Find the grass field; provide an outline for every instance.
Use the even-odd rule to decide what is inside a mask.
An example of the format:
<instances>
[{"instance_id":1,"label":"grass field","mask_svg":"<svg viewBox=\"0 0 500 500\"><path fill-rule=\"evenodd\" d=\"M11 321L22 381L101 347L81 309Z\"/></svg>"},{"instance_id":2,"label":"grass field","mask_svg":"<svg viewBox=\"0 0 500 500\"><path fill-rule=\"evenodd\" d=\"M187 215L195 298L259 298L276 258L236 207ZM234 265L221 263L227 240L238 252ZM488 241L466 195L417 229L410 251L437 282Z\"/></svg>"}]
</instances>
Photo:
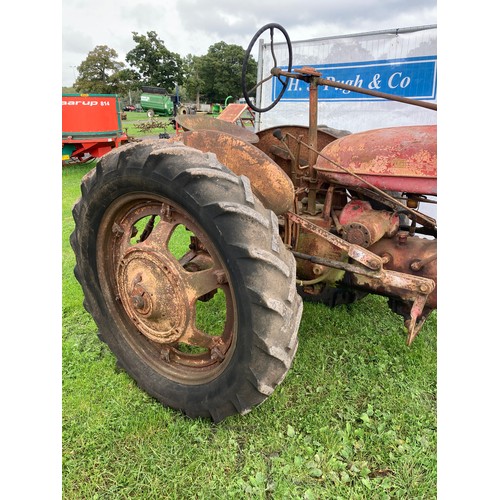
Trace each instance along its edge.
<instances>
[{"instance_id":1,"label":"grass field","mask_svg":"<svg viewBox=\"0 0 500 500\"><path fill-rule=\"evenodd\" d=\"M62 370L63 390L62 413L62 489L64 499L221 499L225 498L280 499L431 499L437 497L436 373L437 315L433 312L410 349L406 345L402 319L391 312L381 297L369 296L354 304L333 309L315 304L305 304L296 358L286 378L270 398L247 415L230 417L218 425L202 420L190 420L175 411L165 408L139 389L129 376L115 368L115 359L105 344L98 341L96 326L82 306L83 294L73 274L74 258L68 239L74 227L71 210L79 194L80 179L94 164L63 167L62 240L63 309L62 314Z\"/></svg>"},{"instance_id":2,"label":"grass field","mask_svg":"<svg viewBox=\"0 0 500 500\"><path fill-rule=\"evenodd\" d=\"M159 133L167 132L168 133L174 133L175 129L171 124L171 118L162 116L154 116L154 124L162 124L163 128L155 128L148 130L143 130L145 129L140 127L150 122L146 112L127 112L126 115L127 116L126 120L122 120L122 127L125 133L131 138L140 137L147 135L153 135L158 136Z\"/></svg>"}]
</instances>

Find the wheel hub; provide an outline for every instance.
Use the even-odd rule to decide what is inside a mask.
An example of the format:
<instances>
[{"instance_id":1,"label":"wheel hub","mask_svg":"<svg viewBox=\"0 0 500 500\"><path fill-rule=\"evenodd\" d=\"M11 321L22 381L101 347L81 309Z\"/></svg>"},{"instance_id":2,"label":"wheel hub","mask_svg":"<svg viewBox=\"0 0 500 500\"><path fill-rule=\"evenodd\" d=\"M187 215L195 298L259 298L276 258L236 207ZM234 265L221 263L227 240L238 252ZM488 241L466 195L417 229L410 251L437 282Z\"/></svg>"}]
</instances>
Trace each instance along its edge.
<instances>
[{"instance_id":1,"label":"wheel hub","mask_svg":"<svg viewBox=\"0 0 500 500\"><path fill-rule=\"evenodd\" d=\"M176 268L177 263L169 259L166 255L155 252L132 248L124 254L119 264L117 272L117 280L119 297L128 315L136 325L139 331L155 342L166 343L176 342L182 335L186 328L189 318L189 303L181 280Z\"/></svg>"}]
</instances>

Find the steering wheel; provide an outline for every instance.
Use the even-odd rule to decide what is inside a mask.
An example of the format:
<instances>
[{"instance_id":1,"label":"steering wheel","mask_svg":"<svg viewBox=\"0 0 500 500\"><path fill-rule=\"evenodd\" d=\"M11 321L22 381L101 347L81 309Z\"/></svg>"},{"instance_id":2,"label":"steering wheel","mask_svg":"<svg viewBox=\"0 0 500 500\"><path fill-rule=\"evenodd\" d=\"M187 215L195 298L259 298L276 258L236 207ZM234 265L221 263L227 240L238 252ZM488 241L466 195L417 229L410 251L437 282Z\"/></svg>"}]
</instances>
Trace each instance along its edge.
<instances>
[{"instance_id":1,"label":"steering wheel","mask_svg":"<svg viewBox=\"0 0 500 500\"><path fill-rule=\"evenodd\" d=\"M271 51L275 69L277 65L276 57L274 51L274 30L277 29L285 36L288 52L288 66L287 71L290 72L292 67L292 46L288 34L283 27L275 23L271 23L264 26L254 35L247 49L243 63L242 70L242 91L246 102L250 108L259 113L265 112L273 108L279 102L287 87L290 77L287 77L283 80L281 75L276 77L281 84L282 88L275 100L268 106L264 108L258 108L250 101L249 93L273 77L271 75L257 83L252 89L248 90L247 85L247 80L246 75L248 62L254 45L261 34L270 29Z\"/></svg>"}]
</instances>

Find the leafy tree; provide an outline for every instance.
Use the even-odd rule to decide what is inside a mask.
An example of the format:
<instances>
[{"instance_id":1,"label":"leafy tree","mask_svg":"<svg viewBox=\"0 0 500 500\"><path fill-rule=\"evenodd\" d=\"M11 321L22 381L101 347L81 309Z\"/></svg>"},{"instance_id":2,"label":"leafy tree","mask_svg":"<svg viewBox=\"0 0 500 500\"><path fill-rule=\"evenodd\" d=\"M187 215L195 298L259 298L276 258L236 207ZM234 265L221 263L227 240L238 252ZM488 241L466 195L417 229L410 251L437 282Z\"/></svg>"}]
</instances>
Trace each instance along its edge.
<instances>
[{"instance_id":1,"label":"leafy tree","mask_svg":"<svg viewBox=\"0 0 500 500\"><path fill-rule=\"evenodd\" d=\"M111 81L116 87L117 93L122 94L126 94L132 91L139 89L141 85L140 75L134 70L130 68L124 68L117 72L111 76Z\"/></svg>"},{"instance_id":2,"label":"leafy tree","mask_svg":"<svg viewBox=\"0 0 500 500\"><path fill-rule=\"evenodd\" d=\"M199 104L200 95L204 90L204 81L200 77L200 69L201 57L188 54L183 61L183 65L185 72L184 86L183 87L186 93L187 98L196 101L197 105Z\"/></svg>"},{"instance_id":3,"label":"leafy tree","mask_svg":"<svg viewBox=\"0 0 500 500\"><path fill-rule=\"evenodd\" d=\"M236 99L242 95L241 82L242 66L246 51L241 46L229 44L222 41L209 47L208 52L205 56L200 57L198 77L204 82L204 93L209 102L224 102L227 96L232 96ZM248 65L248 87L251 88L256 84L257 64L255 60L251 55Z\"/></svg>"},{"instance_id":4,"label":"leafy tree","mask_svg":"<svg viewBox=\"0 0 500 500\"><path fill-rule=\"evenodd\" d=\"M125 67L124 63L117 61L118 54L115 50L105 45L100 45L91 50L87 57L77 68L79 74L74 84L75 90L80 93L95 93L99 94L118 93L118 88L117 81L114 75Z\"/></svg>"},{"instance_id":5,"label":"leafy tree","mask_svg":"<svg viewBox=\"0 0 500 500\"><path fill-rule=\"evenodd\" d=\"M175 83L182 84L183 81L182 59L179 54L170 51L165 47L164 42L160 39L155 31L148 31L146 36L133 31L133 39L137 46L127 53L125 58L132 68L136 70L141 80L143 85L154 86L159 86L171 91L175 88Z\"/></svg>"}]
</instances>

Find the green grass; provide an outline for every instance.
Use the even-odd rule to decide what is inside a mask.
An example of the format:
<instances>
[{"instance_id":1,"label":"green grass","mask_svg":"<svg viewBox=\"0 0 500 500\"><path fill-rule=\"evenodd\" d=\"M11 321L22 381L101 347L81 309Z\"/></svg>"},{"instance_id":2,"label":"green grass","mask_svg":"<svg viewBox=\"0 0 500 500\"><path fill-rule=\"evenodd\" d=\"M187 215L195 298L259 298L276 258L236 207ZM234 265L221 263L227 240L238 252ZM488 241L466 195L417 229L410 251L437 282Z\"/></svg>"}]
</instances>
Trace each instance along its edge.
<instances>
[{"instance_id":1,"label":"green grass","mask_svg":"<svg viewBox=\"0 0 500 500\"><path fill-rule=\"evenodd\" d=\"M114 357L106 346L98 340L96 326L82 307L83 294L73 274L74 257L68 241L73 228L71 209L78 196L81 178L94 164L63 167L63 259L62 422L62 451L63 499L220 499L224 498L281 499L429 499L437 497L436 418L436 313L432 314L411 347L406 346L402 319L391 312L381 297L369 296L354 304L333 309L306 303L299 332L300 344L294 363L285 380L268 400L245 416L233 416L217 425L200 419L190 420L173 410L165 408L139 389L126 373L116 370Z\"/></svg>"},{"instance_id":2,"label":"green grass","mask_svg":"<svg viewBox=\"0 0 500 500\"><path fill-rule=\"evenodd\" d=\"M164 124L164 128L156 128L149 131L141 130L139 124L147 123L149 119L146 112L126 112L127 117L126 120L122 120L122 127L125 133L131 138L142 137L148 135L153 135L158 136L159 133L167 132L167 133L171 134L175 133L175 128L170 123L172 117L156 116L154 118L155 122L160 122Z\"/></svg>"}]
</instances>

